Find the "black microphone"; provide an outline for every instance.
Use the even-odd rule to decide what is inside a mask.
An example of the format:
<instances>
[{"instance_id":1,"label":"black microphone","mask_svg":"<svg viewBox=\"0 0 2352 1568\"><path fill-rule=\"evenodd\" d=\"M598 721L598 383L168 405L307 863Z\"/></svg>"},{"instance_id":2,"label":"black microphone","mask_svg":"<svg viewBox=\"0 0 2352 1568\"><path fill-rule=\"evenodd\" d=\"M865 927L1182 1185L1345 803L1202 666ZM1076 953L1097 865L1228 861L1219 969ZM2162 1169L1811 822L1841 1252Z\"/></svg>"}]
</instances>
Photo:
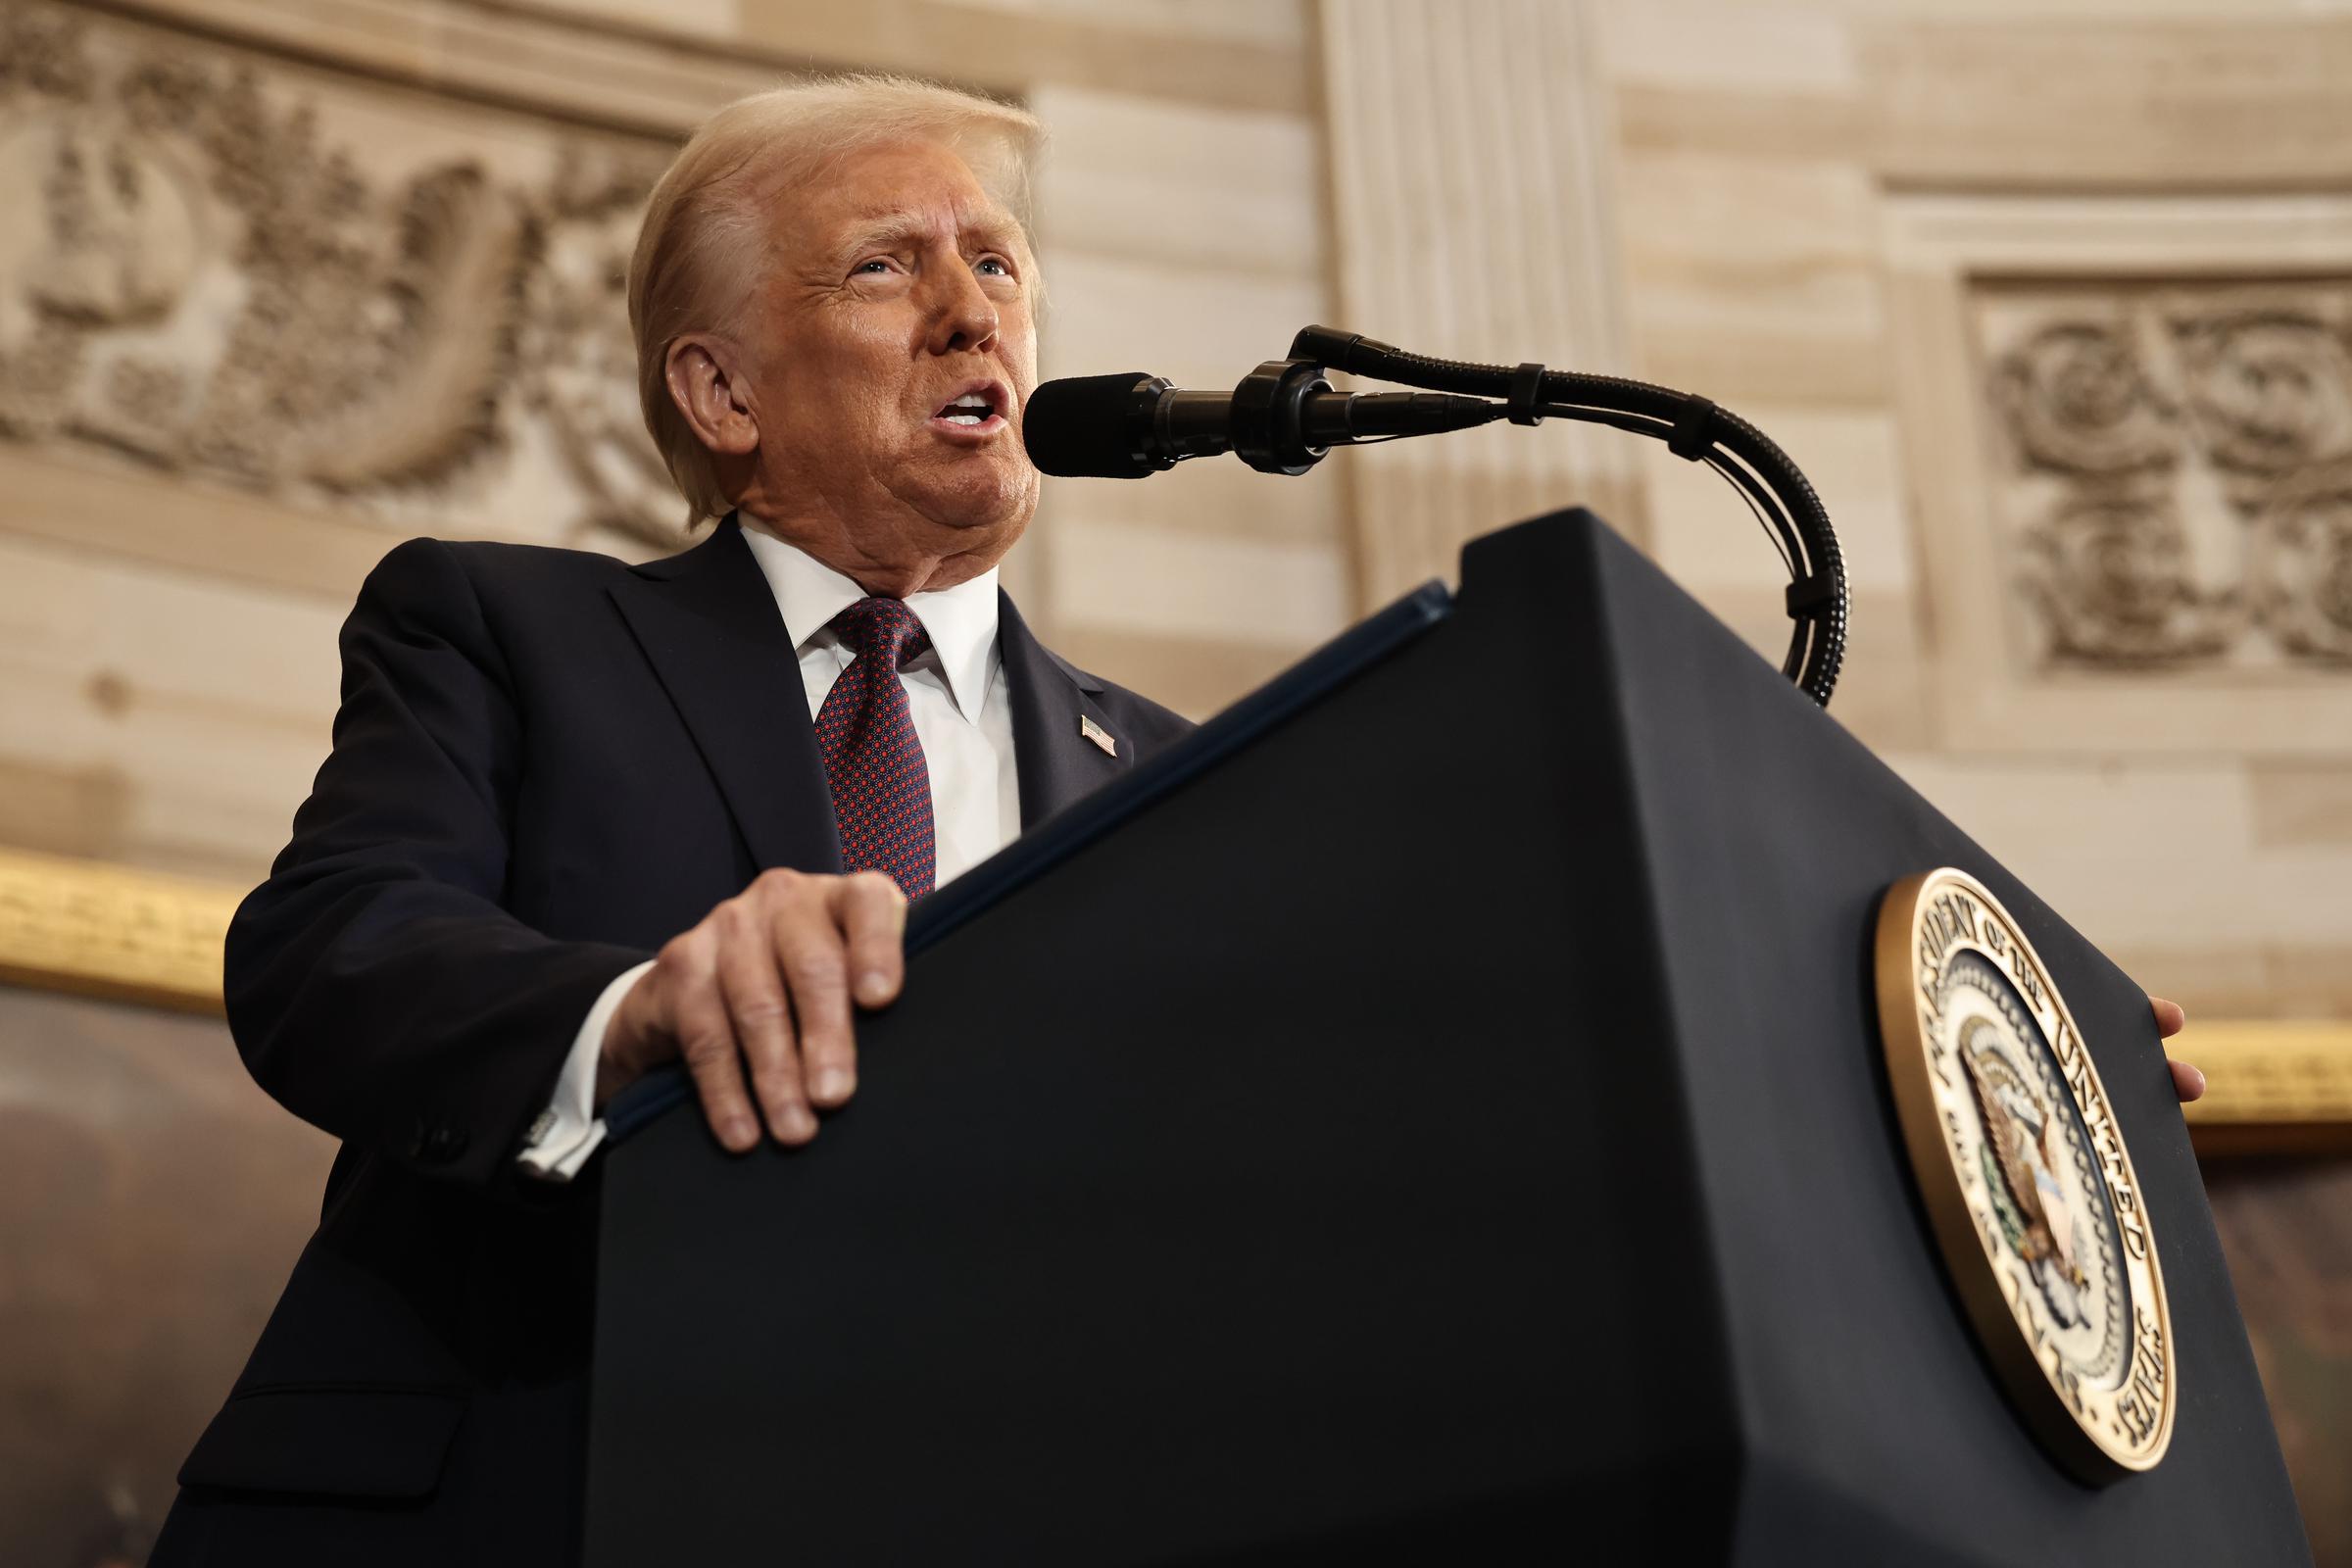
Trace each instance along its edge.
<instances>
[{"instance_id":1,"label":"black microphone","mask_svg":"<svg viewBox=\"0 0 2352 1568\"><path fill-rule=\"evenodd\" d=\"M1301 474L1335 446L1469 428L1504 416L1506 406L1474 397L1429 392L1348 395L1333 390L1312 361L1295 360L1263 364L1231 393L1178 390L1166 379L1141 371L1053 380L1036 387L1023 411L1023 433L1029 456L1043 473L1064 477L1139 478L1166 469L1185 459L1232 451L1260 471Z\"/></svg>"}]
</instances>

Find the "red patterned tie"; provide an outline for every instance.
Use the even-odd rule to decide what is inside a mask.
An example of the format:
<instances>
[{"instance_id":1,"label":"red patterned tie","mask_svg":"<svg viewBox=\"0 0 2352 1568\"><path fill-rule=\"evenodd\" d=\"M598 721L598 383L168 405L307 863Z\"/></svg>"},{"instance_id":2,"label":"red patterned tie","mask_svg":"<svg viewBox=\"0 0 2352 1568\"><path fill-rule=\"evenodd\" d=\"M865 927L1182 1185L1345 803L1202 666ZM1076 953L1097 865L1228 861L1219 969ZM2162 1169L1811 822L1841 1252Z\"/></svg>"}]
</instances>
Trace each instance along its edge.
<instances>
[{"instance_id":1,"label":"red patterned tie","mask_svg":"<svg viewBox=\"0 0 2352 1568\"><path fill-rule=\"evenodd\" d=\"M817 713L814 729L830 784L846 871L876 869L890 875L910 900L932 891L937 870L934 817L927 764L898 672L904 660L921 654L928 642L918 619L901 600L869 596L842 612L830 624L858 655L833 685Z\"/></svg>"}]
</instances>

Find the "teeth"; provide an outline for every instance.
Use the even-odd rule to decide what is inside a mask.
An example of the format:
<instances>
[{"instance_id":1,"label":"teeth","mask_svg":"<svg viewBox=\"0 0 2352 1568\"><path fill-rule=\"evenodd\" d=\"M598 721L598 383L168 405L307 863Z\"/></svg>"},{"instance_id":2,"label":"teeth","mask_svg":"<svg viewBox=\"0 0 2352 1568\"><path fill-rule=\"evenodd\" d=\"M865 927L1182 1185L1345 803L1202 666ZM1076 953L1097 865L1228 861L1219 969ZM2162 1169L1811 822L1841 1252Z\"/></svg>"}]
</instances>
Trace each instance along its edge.
<instances>
[{"instance_id":1,"label":"teeth","mask_svg":"<svg viewBox=\"0 0 2352 1568\"><path fill-rule=\"evenodd\" d=\"M962 425L975 426L985 421L986 416L981 414L951 413L942 416L946 421Z\"/></svg>"}]
</instances>

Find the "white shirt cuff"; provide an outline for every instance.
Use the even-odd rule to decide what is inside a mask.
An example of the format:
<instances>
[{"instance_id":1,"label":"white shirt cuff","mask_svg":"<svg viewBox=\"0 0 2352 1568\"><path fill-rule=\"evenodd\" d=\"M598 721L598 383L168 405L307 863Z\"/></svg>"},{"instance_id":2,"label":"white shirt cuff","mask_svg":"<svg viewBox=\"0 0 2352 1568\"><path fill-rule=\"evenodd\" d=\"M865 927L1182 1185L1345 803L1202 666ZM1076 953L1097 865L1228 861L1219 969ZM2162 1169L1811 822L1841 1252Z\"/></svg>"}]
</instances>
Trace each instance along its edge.
<instances>
[{"instance_id":1,"label":"white shirt cuff","mask_svg":"<svg viewBox=\"0 0 2352 1568\"><path fill-rule=\"evenodd\" d=\"M533 1122L517 1161L526 1174L553 1182L569 1182L606 1138L606 1123L594 1114L594 1093L603 1040L612 1016L630 988L653 964L650 959L623 972L607 985L586 1016L558 1078L551 1101Z\"/></svg>"}]
</instances>

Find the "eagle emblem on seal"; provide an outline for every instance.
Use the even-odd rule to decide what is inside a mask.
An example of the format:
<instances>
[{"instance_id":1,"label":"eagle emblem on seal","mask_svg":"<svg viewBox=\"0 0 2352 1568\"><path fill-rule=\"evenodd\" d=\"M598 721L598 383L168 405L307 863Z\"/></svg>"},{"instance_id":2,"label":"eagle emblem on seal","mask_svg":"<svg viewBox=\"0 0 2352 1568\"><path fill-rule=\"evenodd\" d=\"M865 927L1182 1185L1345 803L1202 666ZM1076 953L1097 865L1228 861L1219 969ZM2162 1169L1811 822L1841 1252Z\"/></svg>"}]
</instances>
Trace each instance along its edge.
<instances>
[{"instance_id":1,"label":"eagle emblem on seal","mask_svg":"<svg viewBox=\"0 0 2352 1568\"><path fill-rule=\"evenodd\" d=\"M1958 1053L1984 1126L1982 1165L2005 1240L2029 1265L2054 1319L2070 1329L2085 1320L2079 1294L2090 1281L2076 1256L2074 1201L2057 1175L2056 1123L2051 1111L2001 1052L1993 1025L1979 1017L1963 1025Z\"/></svg>"}]
</instances>

